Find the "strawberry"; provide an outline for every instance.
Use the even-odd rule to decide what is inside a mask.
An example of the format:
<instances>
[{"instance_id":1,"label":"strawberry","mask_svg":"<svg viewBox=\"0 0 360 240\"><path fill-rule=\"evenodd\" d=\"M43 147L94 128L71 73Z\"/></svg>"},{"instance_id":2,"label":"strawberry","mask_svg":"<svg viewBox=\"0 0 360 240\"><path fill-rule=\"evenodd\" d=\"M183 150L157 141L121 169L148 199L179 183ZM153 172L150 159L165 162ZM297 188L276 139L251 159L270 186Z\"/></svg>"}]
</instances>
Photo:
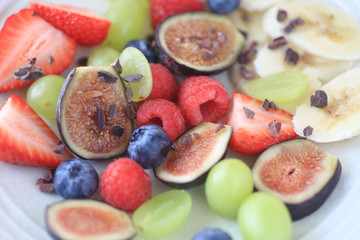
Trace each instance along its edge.
<instances>
[{"instance_id":1,"label":"strawberry","mask_svg":"<svg viewBox=\"0 0 360 240\"><path fill-rule=\"evenodd\" d=\"M152 23L153 28L156 29L157 25L165 18L175 14L180 13L187 11L199 11L204 10L205 6L205 1L203 0L151 0L150 5L150 11Z\"/></svg>"},{"instance_id":2,"label":"strawberry","mask_svg":"<svg viewBox=\"0 0 360 240\"><path fill-rule=\"evenodd\" d=\"M233 130L230 142L230 148L235 151L241 154L252 154L259 153L271 146L279 142L297 137L292 120L293 116L280 108L276 110L272 108L267 109L267 107L262 107L262 102L240 93L234 93L232 97L232 108L225 124L232 126Z\"/></svg>"},{"instance_id":3,"label":"strawberry","mask_svg":"<svg viewBox=\"0 0 360 240\"><path fill-rule=\"evenodd\" d=\"M29 60L34 59L33 66L40 68L47 74L53 74L58 75L68 68L75 56L77 45L75 40L69 37L49 24L40 17L35 15L33 10L28 9L24 9L19 12L10 16L6 21L0 33L0 92L4 92L9 91L31 84L33 80L34 75L22 81L14 78L13 74L19 69L28 66L32 66Z\"/></svg>"},{"instance_id":4,"label":"strawberry","mask_svg":"<svg viewBox=\"0 0 360 240\"><path fill-rule=\"evenodd\" d=\"M71 6L62 5L50 4L35 2L30 2L30 7L44 19L58 29L62 31L69 36L75 38L79 44L86 46L93 46L98 45L106 39L111 23L110 21L102 17L92 13L87 10L82 8L78 8Z\"/></svg>"},{"instance_id":5,"label":"strawberry","mask_svg":"<svg viewBox=\"0 0 360 240\"><path fill-rule=\"evenodd\" d=\"M64 151L62 154L58 154L53 151L54 148L58 146L58 138L42 119L41 119L23 99L13 93L5 102L0 111L0 160L9 164L31 166L55 167L65 160L72 158L72 156L68 151Z\"/></svg>"}]
</instances>

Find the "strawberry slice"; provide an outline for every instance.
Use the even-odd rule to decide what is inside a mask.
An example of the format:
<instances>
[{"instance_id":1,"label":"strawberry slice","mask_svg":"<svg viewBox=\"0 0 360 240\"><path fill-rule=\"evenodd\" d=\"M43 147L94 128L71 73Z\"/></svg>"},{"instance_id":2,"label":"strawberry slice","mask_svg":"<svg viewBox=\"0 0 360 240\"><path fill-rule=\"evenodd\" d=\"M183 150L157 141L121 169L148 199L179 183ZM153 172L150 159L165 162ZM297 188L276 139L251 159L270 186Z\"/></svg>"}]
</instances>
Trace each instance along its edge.
<instances>
[{"instance_id":1,"label":"strawberry slice","mask_svg":"<svg viewBox=\"0 0 360 240\"><path fill-rule=\"evenodd\" d=\"M25 101L13 93L5 102L0 111L0 160L4 162L16 165L51 167L55 167L63 161L74 157L67 151L65 151L61 154L54 153L53 149L58 146L58 138L42 119L39 117Z\"/></svg>"},{"instance_id":2,"label":"strawberry slice","mask_svg":"<svg viewBox=\"0 0 360 240\"><path fill-rule=\"evenodd\" d=\"M63 5L50 4L35 2L30 2L30 8L37 12L41 17L54 26L68 35L76 39L79 44L86 46L93 46L98 45L106 39L111 23L110 21L85 9L71 6Z\"/></svg>"},{"instance_id":3,"label":"strawberry slice","mask_svg":"<svg viewBox=\"0 0 360 240\"><path fill-rule=\"evenodd\" d=\"M233 130L230 142L230 148L239 153L248 155L262 152L269 147L279 142L297 137L292 120L293 116L285 111L281 109L274 110L272 107L267 110L262 106L262 102L245 95L238 93L234 93L232 97L232 108L225 124L232 126Z\"/></svg>"},{"instance_id":4,"label":"strawberry slice","mask_svg":"<svg viewBox=\"0 0 360 240\"><path fill-rule=\"evenodd\" d=\"M77 46L76 41L55 28L45 21L39 16L34 16L34 11L29 9L24 9L19 12L8 17L0 33L0 92L10 91L30 84L34 81L32 79L22 80L14 79L13 74L19 69L31 65L29 59L37 58L33 66L40 68L47 74L53 74L58 75L68 68L75 56Z\"/></svg>"}]
</instances>

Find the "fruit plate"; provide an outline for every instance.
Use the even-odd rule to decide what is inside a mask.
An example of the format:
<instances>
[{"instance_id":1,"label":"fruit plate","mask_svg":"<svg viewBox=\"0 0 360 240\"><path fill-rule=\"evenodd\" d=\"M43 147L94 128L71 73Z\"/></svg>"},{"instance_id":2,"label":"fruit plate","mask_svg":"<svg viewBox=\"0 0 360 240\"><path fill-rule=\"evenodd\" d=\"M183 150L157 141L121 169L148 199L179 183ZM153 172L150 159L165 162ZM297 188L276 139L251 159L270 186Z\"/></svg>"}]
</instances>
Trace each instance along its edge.
<instances>
[{"instance_id":1,"label":"fruit plate","mask_svg":"<svg viewBox=\"0 0 360 240\"><path fill-rule=\"evenodd\" d=\"M349 140L327 144L317 144L323 149L330 152L341 160L343 171L339 183L330 197L321 208L311 215L293 223L293 232L292 239L357 239L360 232L357 222L360 211L359 194L358 189L360 185L360 163L358 159L360 140L360 136ZM57 194L41 193L35 183L38 178L44 176L46 169L14 166L0 162L0 239L5 240L21 239L28 240L44 240L51 239L45 228L44 213L47 205L62 200ZM193 198L192 210L188 219L178 230L163 239L191 239L196 232L206 227L219 227L226 231L235 239L242 239L241 234L237 225L236 221L220 218L211 211L206 202L202 185L188 190ZM85 6L95 13L103 14L109 6L109 2L97 0L80 0L76 1L66 0L45 0L42 2L49 2L74 5L81 7ZM27 0L1 0L0 9L0 26L2 26L7 16L29 6ZM354 16L360 21L360 3L356 0L322 0L322 2L335 6ZM230 95L233 91L228 78L228 73L224 72L213 77L222 81L228 90ZM170 188L153 178L153 196ZM5 99L13 92L25 97L26 88L9 93L0 94L0 105L2 105ZM255 158L242 156L229 151L228 156L242 159L251 165ZM80 47L76 55L76 59L87 56L92 49ZM109 162L92 162L100 174ZM50 126L55 127L54 122L48 121ZM67 75L71 68L62 74ZM138 236L134 239L143 239Z\"/></svg>"}]
</instances>

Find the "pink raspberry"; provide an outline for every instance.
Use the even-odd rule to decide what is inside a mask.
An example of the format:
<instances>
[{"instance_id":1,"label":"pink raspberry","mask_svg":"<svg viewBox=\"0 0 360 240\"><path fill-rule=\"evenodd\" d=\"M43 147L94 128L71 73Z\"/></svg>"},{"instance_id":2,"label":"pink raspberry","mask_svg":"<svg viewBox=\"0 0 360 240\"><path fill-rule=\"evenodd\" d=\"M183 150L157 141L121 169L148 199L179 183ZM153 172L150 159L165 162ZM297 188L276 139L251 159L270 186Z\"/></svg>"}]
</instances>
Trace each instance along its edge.
<instances>
[{"instance_id":1,"label":"pink raspberry","mask_svg":"<svg viewBox=\"0 0 360 240\"><path fill-rule=\"evenodd\" d=\"M191 76L184 80L180 87L178 102L186 122L193 126L199 124L204 121L216 123L217 122L224 117L225 117L228 111L230 103L230 98L227 91L223 85L220 81L206 76Z\"/></svg>"},{"instance_id":2,"label":"pink raspberry","mask_svg":"<svg viewBox=\"0 0 360 240\"><path fill-rule=\"evenodd\" d=\"M141 105L137 112L137 123L138 127L149 124L156 124L160 126L165 130L168 135L170 140L174 140L183 132L185 127L184 120L183 116L179 107L172 102L164 99L156 99L154 100L150 100L146 102Z\"/></svg>"}]
</instances>

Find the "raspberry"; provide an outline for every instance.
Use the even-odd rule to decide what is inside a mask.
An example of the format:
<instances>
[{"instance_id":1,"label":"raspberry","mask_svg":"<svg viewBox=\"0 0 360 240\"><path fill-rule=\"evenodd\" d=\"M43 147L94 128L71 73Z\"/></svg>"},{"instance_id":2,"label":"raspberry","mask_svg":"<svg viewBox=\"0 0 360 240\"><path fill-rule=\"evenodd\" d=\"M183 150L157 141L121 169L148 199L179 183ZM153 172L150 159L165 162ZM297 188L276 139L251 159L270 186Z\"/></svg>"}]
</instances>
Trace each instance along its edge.
<instances>
[{"instance_id":1,"label":"raspberry","mask_svg":"<svg viewBox=\"0 0 360 240\"><path fill-rule=\"evenodd\" d=\"M109 164L104 171L100 179L100 192L105 201L117 208L121 209L128 212L134 212L137 208L151 197L151 180L149 174L145 172L141 166L133 160L129 158L121 158Z\"/></svg>"},{"instance_id":2,"label":"raspberry","mask_svg":"<svg viewBox=\"0 0 360 240\"><path fill-rule=\"evenodd\" d=\"M230 98L225 88L218 80L205 76L193 76L187 78L180 86L178 102L186 122L193 126L199 124L203 121L211 122L216 123L226 115L230 104Z\"/></svg>"},{"instance_id":3,"label":"raspberry","mask_svg":"<svg viewBox=\"0 0 360 240\"><path fill-rule=\"evenodd\" d=\"M181 112L180 108L172 102L164 99L156 99L154 100L150 100L146 102L141 105L137 112L137 123L138 127L149 124L156 124L160 126L165 130L168 135L170 140L174 140L183 132L185 128L184 119Z\"/></svg>"},{"instance_id":4,"label":"raspberry","mask_svg":"<svg viewBox=\"0 0 360 240\"><path fill-rule=\"evenodd\" d=\"M168 69L164 66L160 64L158 64L150 63L151 72L152 72L153 83L152 90L150 94L147 99L149 100L152 99L160 99L158 98L165 99L171 101L177 101L179 88L180 85L177 80L176 76L171 73L169 69Z\"/></svg>"},{"instance_id":5,"label":"raspberry","mask_svg":"<svg viewBox=\"0 0 360 240\"><path fill-rule=\"evenodd\" d=\"M187 11L197 11L204 10L205 6L205 1L203 0L151 0L150 5L151 17L153 28L156 29L157 25L164 19L169 16L179 13Z\"/></svg>"}]
</instances>

